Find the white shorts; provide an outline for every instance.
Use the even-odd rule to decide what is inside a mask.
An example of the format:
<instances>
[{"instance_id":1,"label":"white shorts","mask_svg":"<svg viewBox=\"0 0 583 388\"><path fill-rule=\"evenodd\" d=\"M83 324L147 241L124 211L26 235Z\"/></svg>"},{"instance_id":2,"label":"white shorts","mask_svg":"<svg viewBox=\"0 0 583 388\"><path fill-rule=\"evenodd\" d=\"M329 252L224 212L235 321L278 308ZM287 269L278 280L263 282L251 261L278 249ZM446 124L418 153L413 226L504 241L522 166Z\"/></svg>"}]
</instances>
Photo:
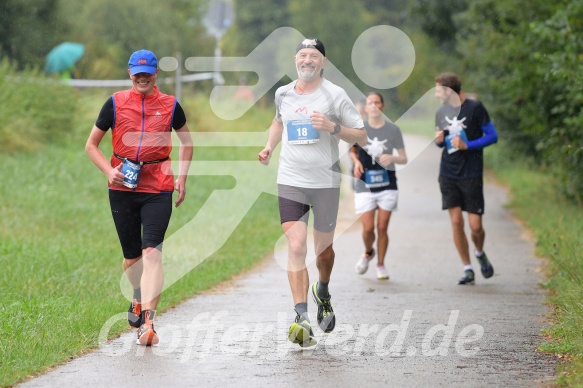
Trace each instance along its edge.
<instances>
[{"instance_id":1,"label":"white shorts","mask_svg":"<svg viewBox=\"0 0 583 388\"><path fill-rule=\"evenodd\" d=\"M386 211L396 211L398 203L398 190L385 190L378 192L367 192L355 193L354 197L355 201L355 213L360 214L380 208Z\"/></svg>"}]
</instances>

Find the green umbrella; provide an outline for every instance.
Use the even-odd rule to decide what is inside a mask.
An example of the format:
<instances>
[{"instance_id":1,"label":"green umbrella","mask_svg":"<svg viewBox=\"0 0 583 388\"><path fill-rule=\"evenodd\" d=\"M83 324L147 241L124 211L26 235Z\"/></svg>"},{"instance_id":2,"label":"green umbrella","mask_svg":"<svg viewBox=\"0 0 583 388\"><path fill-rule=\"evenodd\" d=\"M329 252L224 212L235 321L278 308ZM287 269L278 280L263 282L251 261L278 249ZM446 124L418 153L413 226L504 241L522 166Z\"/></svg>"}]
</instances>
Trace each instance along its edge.
<instances>
[{"instance_id":1,"label":"green umbrella","mask_svg":"<svg viewBox=\"0 0 583 388\"><path fill-rule=\"evenodd\" d=\"M52 49L48 54L46 58L45 71L48 73L59 73L72 67L84 54L85 49L83 44L71 42L63 42Z\"/></svg>"}]
</instances>

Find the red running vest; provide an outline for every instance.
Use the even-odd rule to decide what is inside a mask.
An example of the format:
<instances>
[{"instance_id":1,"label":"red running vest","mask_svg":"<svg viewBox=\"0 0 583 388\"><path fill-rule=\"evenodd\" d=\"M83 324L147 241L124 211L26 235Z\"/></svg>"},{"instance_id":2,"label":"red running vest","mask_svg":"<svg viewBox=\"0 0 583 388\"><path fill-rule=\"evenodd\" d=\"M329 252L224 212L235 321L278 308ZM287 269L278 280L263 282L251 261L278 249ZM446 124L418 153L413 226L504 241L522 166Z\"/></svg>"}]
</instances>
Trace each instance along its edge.
<instances>
[{"instance_id":1,"label":"red running vest","mask_svg":"<svg viewBox=\"0 0 583 388\"><path fill-rule=\"evenodd\" d=\"M110 189L125 191L132 191L150 193L174 192L174 177L169 156L172 149L171 135L173 115L177 100L174 96L163 94L154 86L154 94L147 96L138 93L133 89L118 92L113 95L114 109L114 123L112 129L112 141L114 154L111 158L111 166L115 167L124 162L114 155L137 162L145 162L169 158L163 162L142 165L140 180L136 189L131 189L124 186L113 186L109 184Z\"/></svg>"}]
</instances>

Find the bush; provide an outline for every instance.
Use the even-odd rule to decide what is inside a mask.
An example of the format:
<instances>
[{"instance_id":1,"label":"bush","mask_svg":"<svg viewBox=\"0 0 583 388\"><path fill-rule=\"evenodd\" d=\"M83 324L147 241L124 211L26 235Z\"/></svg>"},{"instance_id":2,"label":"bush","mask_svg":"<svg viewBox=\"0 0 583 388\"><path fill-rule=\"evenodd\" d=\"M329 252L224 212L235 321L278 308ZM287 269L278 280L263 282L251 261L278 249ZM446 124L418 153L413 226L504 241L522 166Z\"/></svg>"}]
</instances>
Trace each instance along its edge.
<instances>
[{"instance_id":1,"label":"bush","mask_svg":"<svg viewBox=\"0 0 583 388\"><path fill-rule=\"evenodd\" d=\"M0 114L0 153L15 152L26 150L34 150L49 142L57 141L64 135L71 130L72 122L76 109L75 91L72 87L61 84L58 80L48 78L35 70L26 70L22 72L16 72L13 65L5 60L0 63Z\"/></svg>"},{"instance_id":2,"label":"bush","mask_svg":"<svg viewBox=\"0 0 583 388\"><path fill-rule=\"evenodd\" d=\"M552 16L543 22L530 24L532 34L538 42L539 48L533 55L538 65L544 70L543 75L546 84L555 87L554 93L549 93L553 99L548 126L550 130L545 142L541 142L540 148L546 150L547 160L557 166L562 190L569 198L573 198L581 204L583 200L583 177L580 173L583 169L583 146L580 139L583 126L583 91L581 86L583 82L583 65L581 53L583 49L583 39L581 33L583 25L583 2L569 2L565 5L557 8Z\"/></svg>"}]
</instances>

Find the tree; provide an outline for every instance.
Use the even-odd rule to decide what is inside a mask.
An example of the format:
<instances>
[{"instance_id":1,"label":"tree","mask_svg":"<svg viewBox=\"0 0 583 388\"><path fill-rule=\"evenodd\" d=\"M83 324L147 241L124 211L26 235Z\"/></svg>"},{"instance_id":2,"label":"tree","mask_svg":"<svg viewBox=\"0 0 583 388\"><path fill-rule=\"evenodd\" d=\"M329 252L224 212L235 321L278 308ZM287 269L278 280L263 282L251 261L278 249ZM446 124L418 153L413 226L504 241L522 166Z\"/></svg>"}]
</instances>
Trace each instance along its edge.
<instances>
[{"instance_id":1,"label":"tree","mask_svg":"<svg viewBox=\"0 0 583 388\"><path fill-rule=\"evenodd\" d=\"M569 1L554 9L552 14L548 19L541 22L534 22L530 24L533 41L537 42L537 48L532 54L535 65L539 67L545 85L552 87L551 108L548 118L548 127L550 131L547 138L540 143L540 148L546 150L546 159L559 165L559 176L565 192L568 196L580 202L583 198L583 178L581 174L583 170L583 142L581 142L581 132L583 128L583 60L583 2L579 1Z\"/></svg>"},{"instance_id":2,"label":"tree","mask_svg":"<svg viewBox=\"0 0 583 388\"><path fill-rule=\"evenodd\" d=\"M86 55L80 64L83 74L97 78L127 78L127 60L132 52L144 48L151 50L159 57L174 56L179 50L185 59L190 56L212 55L215 40L206 34L201 20L202 6L208 1L204 0L173 0L161 2L153 0L127 0L122 3L115 0L87 0L83 2L62 1L60 11L69 22L70 33L78 41L86 44Z\"/></svg>"},{"instance_id":3,"label":"tree","mask_svg":"<svg viewBox=\"0 0 583 388\"><path fill-rule=\"evenodd\" d=\"M247 1L238 0L234 2L236 18L234 26L228 31L225 37L223 47L225 52L233 56L246 56L251 52L266 38L277 28L289 25L288 0L256 0L251 2Z\"/></svg>"},{"instance_id":4,"label":"tree","mask_svg":"<svg viewBox=\"0 0 583 388\"><path fill-rule=\"evenodd\" d=\"M339 6L337 1L331 0L323 0L316 2L305 0L290 0L289 5L291 25L307 37L316 37L322 40L326 48L326 56L342 74L351 80L360 90L366 90L364 84L356 75L353 68L351 54L353 45L361 33L369 27L365 18L366 10L361 2L346 2Z\"/></svg>"},{"instance_id":5,"label":"tree","mask_svg":"<svg viewBox=\"0 0 583 388\"><path fill-rule=\"evenodd\" d=\"M549 103L548 95L542 87L539 70L531 60L532 43L529 38L530 21L544 20L544 15L550 14L544 0L533 0L528 7L519 7L500 0L477 0L472 2L468 10L459 17L460 29L464 39L458 39L458 52L462 52L468 80L483 99L487 101L491 111L506 139L510 141L515 149L520 148L524 153L540 160L541 156L536 147L541 138L546 133L545 113L548 109Z\"/></svg>"},{"instance_id":6,"label":"tree","mask_svg":"<svg viewBox=\"0 0 583 388\"><path fill-rule=\"evenodd\" d=\"M18 70L27 67L43 68L46 54L57 44L61 41L64 30L58 15L58 0L3 0L0 4L0 56L5 57L16 63Z\"/></svg>"},{"instance_id":7,"label":"tree","mask_svg":"<svg viewBox=\"0 0 583 388\"><path fill-rule=\"evenodd\" d=\"M467 0L450 0L446 1L424 0L417 0L411 4L411 10L422 30L442 49L451 53L455 52L456 42L456 37L458 33L458 29L455 21L456 15L467 9Z\"/></svg>"},{"instance_id":8,"label":"tree","mask_svg":"<svg viewBox=\"0 0 583 388\"><path fill-rule=\"evenodd\" d=\"M480 89L480 95L488 101L503 138L511 143L513 150L517 150L550 167L554 174L559 176L565 193L574 198L582 199L583 177L580 173L583 166L583 150L579 139L583 122L581 114L583 98L581 90L583 69L581 64L583 15L583 5L581 1L569 1L549 2L545 0L532 0L524 7L500 0L473 0L466 12L459 16L460 30L464 40L458 40L458 52L463 53L466 66L474 85Z\"/></svg>"},{"instance_id":9,"label":"tree","mask_svg":"<svg viewBox=\"0 0 583 388\"><path fill-rule=\"evenodd\" d=\"M366 20L372 25L390 25L398 28L405 32L413 44L415 51L415 66L411 74L405 82L393 89L387 91L379 90L388 100L387 109L395 119L412 106L429 89L434 86L434 79L437 74L446 71L459 71L462 65L460 61L452 60L452 54L455 50L456 35L457 29L454 19L457 14L466 8L464 0L456 0L443 6L443 2L424 0L409 1L401 0L369 0L364 3L367 10Z\"/></svg>"},{"instance_id":10,"label":"tree","mask_svg":"<svg viewBox=\"0 0 583 388\"><path fill-rule=\"evenodd\" d=\"M243 57L247 56L273 32L279 28L289 25L289 21L288 0L262 0L248 1L236 0L234 3L235 21L234 25L228 30L221 43L225 56ZM256 64L264 74L272 74L276 67L271 63L264 61ZM253 84L259 81L255 73L246 73L244 75L248 84ZM227 74L226 79L232 83L237 82L242 74ZM270 92L263 101L268 101L272 99L273 93ZM273 49L274 54L278 51L275 46Z\"/></svg>"}]
</instances>

